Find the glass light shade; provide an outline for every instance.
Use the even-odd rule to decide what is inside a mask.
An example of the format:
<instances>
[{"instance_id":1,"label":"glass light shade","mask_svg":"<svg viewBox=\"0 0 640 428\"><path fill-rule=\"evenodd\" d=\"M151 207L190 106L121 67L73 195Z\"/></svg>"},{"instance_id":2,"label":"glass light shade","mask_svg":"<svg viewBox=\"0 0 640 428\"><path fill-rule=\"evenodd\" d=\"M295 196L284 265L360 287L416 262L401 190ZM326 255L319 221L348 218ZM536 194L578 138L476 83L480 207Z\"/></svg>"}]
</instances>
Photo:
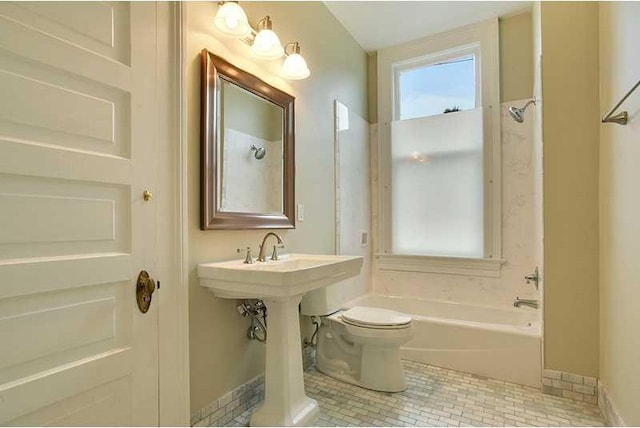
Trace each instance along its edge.
<instances>
[{"instance_id":1,"label":"glass light shade","mask_svg":"<svg viewBox=\"0 0 640 428\"><path fill-rule=\"evenodd\" d=\"M265 28L259 31L251 47L252 53L257 57L264 59L277 59L283 56L284 50L277 35L274 31Z\"/></svg>"},{"instance_id":2,"label":"glass light shade","mask_svg":"<svg viewBox=\"0 0 640 428\"><path fill-rule=\"evenodd\" d=\"M217 29L226 35L233 37L240 38L249 35L251 31L251 28L246 15L242 8L235 2L225 2L218 10L213 22Z\"/></svg>"},{"instance_id":3,"label":"glass light shade","mask_svg":"<svg viewBox=\"0 0 640 428\"><path fill-rule=\"evenodd\" d=\"M282 67L282 71L285 77L297 80L306 78L310 76L310 71L305 60L301 55L297 53L293 53L288 56L285 60Z\"/></svg>"}]
</instances>

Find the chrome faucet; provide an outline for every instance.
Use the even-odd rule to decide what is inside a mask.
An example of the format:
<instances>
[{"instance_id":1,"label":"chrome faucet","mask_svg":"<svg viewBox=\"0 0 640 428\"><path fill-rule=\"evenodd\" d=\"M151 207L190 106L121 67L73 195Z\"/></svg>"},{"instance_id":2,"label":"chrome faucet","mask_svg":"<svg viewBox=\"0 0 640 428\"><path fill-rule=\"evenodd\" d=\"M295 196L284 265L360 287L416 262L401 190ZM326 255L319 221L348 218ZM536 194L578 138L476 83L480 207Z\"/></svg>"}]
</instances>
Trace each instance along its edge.
<instances>
[{"instance_id":1,"label":"chrome faucet","mask_svg":"<svg viewBox=\"0 0 640 428\"><path fill-rule=\"evenodd\" d=\"M530 299L521 299L517 296L513 304L514 307L518 307L523 306L521 305L532 307L530 308L538 309L539 305L539 301L538 300Z\"/></svg>"},{"instance_id":2,"label":"chrome faucet","mask_svg":"<svg viewBox=\"0 0 640 428\"><path fill-rule=\"evenodd\" d=\"M256 261L262 262L266 261L265 255L266 249L266 241L270 236L274 236L277 240L277 245L274 244L271 260L278 260L277 249L276 249L279 244L280 248L284 247L284 242L282 238L277 233L273 232L268 232L264 237L259 247L260 248L258 257Z\"/></svg>"}]
</instances>

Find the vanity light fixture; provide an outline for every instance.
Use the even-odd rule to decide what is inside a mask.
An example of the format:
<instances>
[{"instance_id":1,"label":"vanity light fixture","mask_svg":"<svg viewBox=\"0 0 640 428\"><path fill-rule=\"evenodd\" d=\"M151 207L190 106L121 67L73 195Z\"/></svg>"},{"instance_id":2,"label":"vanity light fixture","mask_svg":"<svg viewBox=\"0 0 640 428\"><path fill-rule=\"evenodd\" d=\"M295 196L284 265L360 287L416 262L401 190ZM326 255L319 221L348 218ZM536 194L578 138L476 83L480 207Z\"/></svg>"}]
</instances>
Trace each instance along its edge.
<instances>
[{"instance_id":1,"label":"vanity light fixture","mask_svg":"<svg viewBox=\"0 0 640 428\"><path fill-rule=\"evenodd\" d=\"M272 29L272 22L269 16L265 16L257 25L258 31L251 46L252 53L257 57L262 59L271 60L281 58L284 54L284 50L276 33Z\"/></svg>"},{"instance_id":2,"label":"vanity light fixture","mask_svg":"<svg viewBox=\"0 0 640 428\"><path fill-rule=\"evenodd\" d=\"M282 73L286 78L298 80L304 79L310 76L310 71L305 60L300 54L300 47L298 42L290 43L283 48L278 36L272 29L273 23L268 15L257 23L257 31L252 28L245 13L237 1L222 1L214 19L214 25L219 31L228 36L240 39L251 46L252 54L258 58L268 60L278 59L285 55L285 60L282 66Z\"/></svg>"},{"instance_id":3,"label":"vanity light fixture","mask_svg":"<svg viewBox=\"0 0 640 428\"><path fill-rule=\"evenodd\" d=\"M300 54L300 47L298 42L294 42L286 45L285 48L285 53L287 56L282 67L282 71L285 77L297 80L304 79L310 76L310 71L304 58Z\"/></svg>"},{"instance_id":4,"label":"vanity light fixture","mask_svg":"<svg viewBox=\"0 0 640 428\"><path fill-rule=\"evenodd\" d=\"M248 19L243 9L239 5L237 1L226 1L221 3L213 22L216 28L223 33L228 36L236 38L240 38L245 37L251 34L252 29L248 22Z\"/></svg>"}]
</instances>

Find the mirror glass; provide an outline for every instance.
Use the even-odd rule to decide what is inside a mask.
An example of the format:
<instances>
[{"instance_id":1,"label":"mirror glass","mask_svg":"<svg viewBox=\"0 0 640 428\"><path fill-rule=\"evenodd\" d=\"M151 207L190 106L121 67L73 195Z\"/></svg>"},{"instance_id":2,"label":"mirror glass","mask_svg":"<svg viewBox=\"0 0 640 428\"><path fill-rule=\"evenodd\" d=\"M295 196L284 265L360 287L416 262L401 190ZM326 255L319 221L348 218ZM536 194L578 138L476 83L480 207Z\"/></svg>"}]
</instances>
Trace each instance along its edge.
<instances>
[{"instance_id":1,"label":"mirror glass","mask_svg":"<svg viewBox=\"0 0 640 428\"><path fill-rule=\"evenodd\" d=\"M201 150L200 163L201 229L295 229L295 142L294 97L204 49L201 53Z\"/></svg>"},{"instance_id":2,"label":"mirror glass","mask_svg":"<svg viewBox=\"0 0 640 428\"><path fill-rule=\"evenodd\" d=\"M220 85L220 142L219 147L220 153L218 201L218 209L222 212L230 212L272 214L283 214L283 108L219 77Z\"/></svg>"}]
</instances>

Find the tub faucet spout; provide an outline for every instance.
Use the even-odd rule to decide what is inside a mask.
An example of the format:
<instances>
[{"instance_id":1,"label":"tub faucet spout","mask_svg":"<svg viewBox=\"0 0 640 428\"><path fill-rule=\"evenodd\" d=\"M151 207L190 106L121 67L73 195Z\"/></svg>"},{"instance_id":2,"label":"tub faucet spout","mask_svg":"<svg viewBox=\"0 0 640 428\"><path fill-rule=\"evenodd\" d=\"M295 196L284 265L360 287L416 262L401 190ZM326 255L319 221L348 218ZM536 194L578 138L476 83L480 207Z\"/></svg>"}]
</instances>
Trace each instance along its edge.
<instances>
[{"instance_id":1,"label":"tub faucet spout","mask_svg":"<svg viewBox=\"0 0 640 428\"><path fill-rule=\"evenodd\" d=\"M538 309L539 305L539 301L538 300L526 299L521 299L517 296L513 304L514 307L518 307L523 306L521 305L532 307L530 308Z\"/></svg>"}]
</instances>

